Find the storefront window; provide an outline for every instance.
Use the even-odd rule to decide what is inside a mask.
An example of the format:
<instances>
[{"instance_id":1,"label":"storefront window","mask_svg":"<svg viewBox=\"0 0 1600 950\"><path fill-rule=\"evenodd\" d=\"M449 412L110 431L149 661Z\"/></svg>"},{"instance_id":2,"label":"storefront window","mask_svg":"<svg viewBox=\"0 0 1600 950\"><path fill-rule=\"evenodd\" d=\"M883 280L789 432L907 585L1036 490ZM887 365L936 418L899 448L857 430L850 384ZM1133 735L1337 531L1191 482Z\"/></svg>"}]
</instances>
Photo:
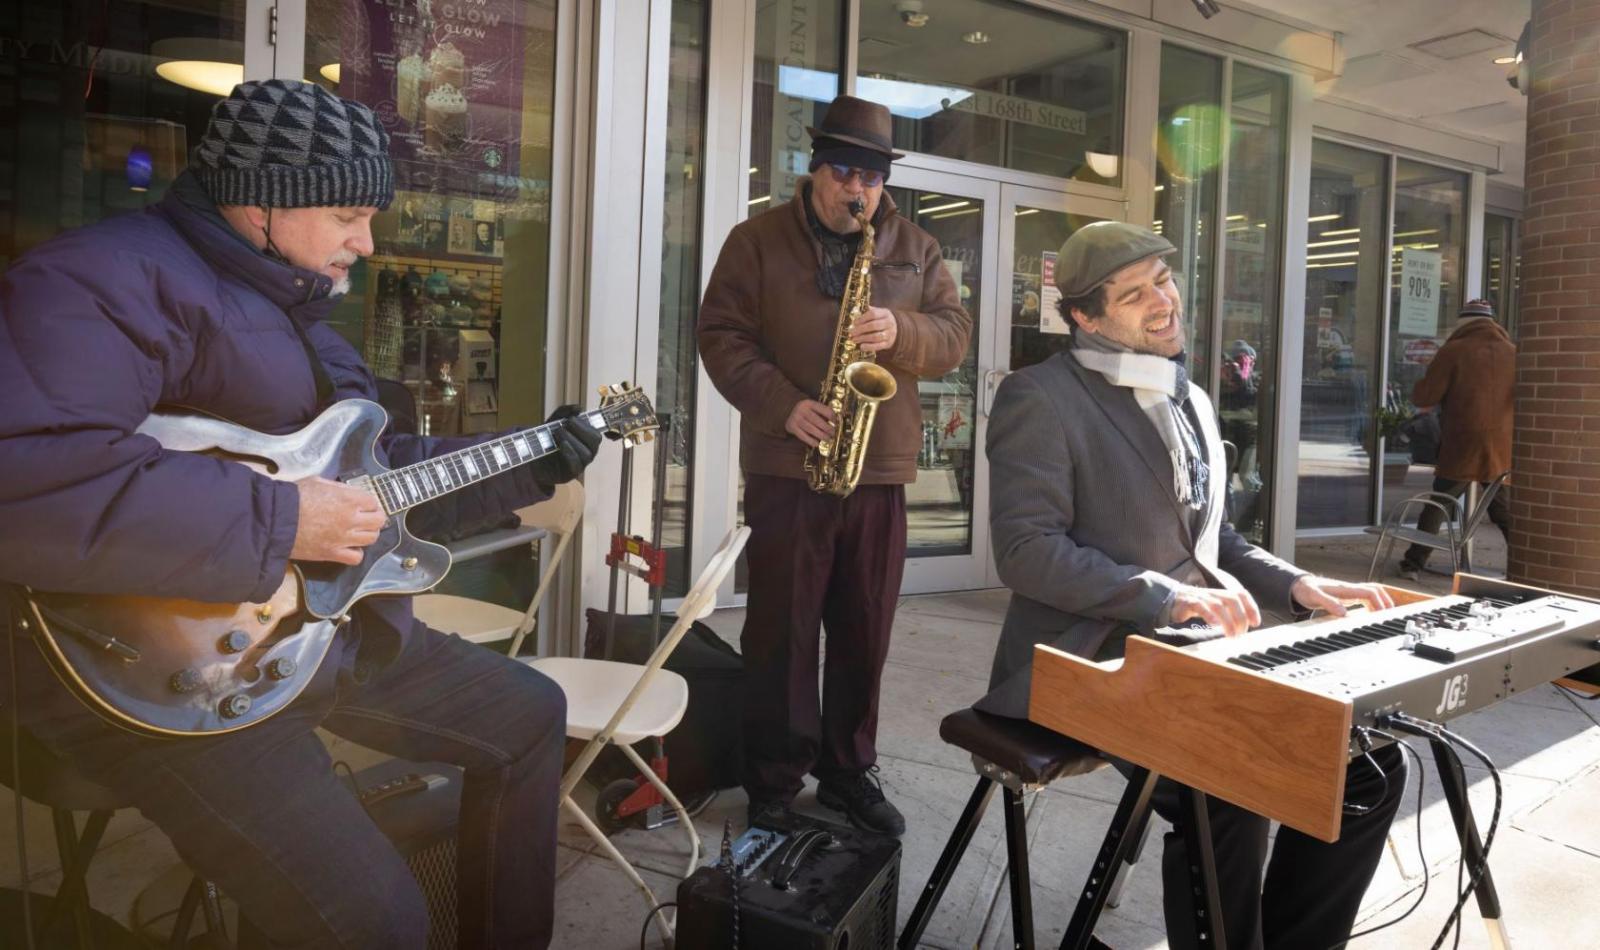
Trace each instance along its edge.
<instances>
[{"instance_id":1,"label":"storefront window","mask_svg":"<svg viewBox=\"0 0 1600 950\"><path fill-rule=\"evenodd\" d=\"M827 106L841 91L839 74L843 36L843 13L840 0L776 0L757 5L750 163L749 212L755 214L788 200L795 193L797 180L808 173L811 140L806 128L817 126Z\"/></svg>"},{"instance_id":2,"label":"storefront window","mask_svg":"<svg viewBox=\"0 0 1600 950\"><path fill-rule=\"evenodd\" d=\"M128 2L108 5L97 0L24 0L10 5L0 29L0 98L7 118L0 126L0 268L28 249L64 231L152 205L187 164L189 153L205 130L211 106L243 76L244 3L219 0L182 3ZM223 78L207 85L169 64L178 60L210 63Z\"/></svg>"},{"instance_id":3,"label":"storefront window","mask_svg":"<svg viewBox=\"0 0 1600 950\"><path fill-rule=\"evenodd\" d=\"M1213 320L1214 256L1222 127L1222 59L1180 47L1163 45L1160 81L1160 116L1155 138L1156 162L1154 228L1178 249L1169 259L1187 316L1189 364L1201 380L1208 380L1213 357L1210 335Z\"/></svg>"},{"instance_id":4,"label":"storefront window","mask_svg":"<svg viewBox=\"0 0 1600 950\"><path fill-rule=\"evenodd\" d=\"M340 94L372 106L390 133L396 190L395 203L373 220L374 254L352 273L352 289L329 320L357 346L377 377L402 380L417 400L419 429L428 434L478 433L542 421L548 296L550 183L556 0L486 0L472 4L431 4L424 0L309 0L305 74Z\"/></svg>"},{"instance_id":5,"label":"storefront window","mask_svg":"<svg viewBox=\"0 0 1600 950\"><path fill-rule=\"evenodd\" d=\"M1218 345L1221 367L1216 401L1223 439L1232 445L1229 479L1231 517L1239 532L1258 543L1263 539L1270 515L1270 493L1274 445L1274 406L1279 354L1277 337L1284 233L1283 204L1289 88L1286 76L1236 62L1232 72L1229 155L1223 265L1223 301Z\"/></svg>"},{"instance_id":6,"label":"storefront window","mask_svg":"<svg viewBox=\"0 0 1600 950\"><path fill-rule=\"evenodd\" d=\"M1494 302L1496 318L1515 338L1517 330L1517 307L1520 282L1520 254L1518 246L1519 219L1507 216L1487 213L1484 224L1483 287L1479 295Z\"/></svg>"},{"instance_id":7,"label":"storefront window","mask_svg":"<svg viewBox=\"0 0 1600 950\"><path fill-rule=\"evenodd\" d=\"M936 379L918 380L917 387L922 410L923 430L915 483L907 487L908 557L925 557L971 553L972 526L977 382L977 334L973 334L960 366ZM890 186L885 189L900 213L939 242L944 266L949 271L963 304L976 310L976 301L982 300L984 201Z\"/></svg>"},{"instance_id":8,"label":"storefront window","mask_svg":"<svg viewBox=\"0 0 1600 950\"><path fill-rule=\"evenodd\" d=\"M693 415L697 374L696 328L700 282L701 203L706 101L706 44L709 22L709 0L673 0L671 43L667 97L667 122L658 371L655 399L657 411L670 418L670 427L655 449L668 452L666 482L662 498L663 545L668 553L667 597L687 594L692 516Z\"/></svg>"},{"instance_id":9,"label":"storefront window","mask_svg":"<svg viewBox=\"0 0 1600 950\"><path fill-rule=\"evenodd\" d=\"M1372 455L1377 437L1373 425L1378 374L1381 317L1386 288L1384 262L1388 156L1319 140L1314 143L1310 183L1305 314L1299 456L1298 528L1315 528L1362 525L1371 522Z\"/></svg>"},{"instance_id":10,"label":"storefront window","mask_svg":"<svg viewBox=\"0 0 1600 950\"><path fill-rule=\"evenodd\" d=\"M1393 258L1390 263L1390 298L1388 388L1386 398L1390 406L1404 410L1409 405L1413 388L1453 327L1463 298L1460 276L1464 273L1467 174L1402 158L1397 164L1394 206ZM1433 467L1411 464L1409 454L1386 446L1384 455L1383 500L1380 510L1386 511L1398 500L1431 487Z\"/></svg>"},{"instance_id":11,"label":"storefront window","mask_svg":"<svg viewBox=\"0 0 1600 950\"><path fill-rule=\"evenodd\" d=\"M861 4L856 94L886 105L895 116L894 136L897 147L961 160L1101 184L1121 184L1126 34L1006 0L953 0L916 14L927 18L919 23L889 1Z\"/></svg>"}]
</instances>

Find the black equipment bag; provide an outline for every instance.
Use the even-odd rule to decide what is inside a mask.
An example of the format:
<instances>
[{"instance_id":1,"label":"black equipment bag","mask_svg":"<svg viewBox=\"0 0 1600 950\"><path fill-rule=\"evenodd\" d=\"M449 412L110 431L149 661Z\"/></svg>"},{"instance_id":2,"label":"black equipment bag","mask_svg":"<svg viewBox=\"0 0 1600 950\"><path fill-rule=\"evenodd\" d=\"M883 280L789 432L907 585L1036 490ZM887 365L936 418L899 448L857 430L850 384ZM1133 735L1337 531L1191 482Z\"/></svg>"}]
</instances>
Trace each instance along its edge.
<instances>
[{"instance_id":1,"label":"black equipment bag","mask_svg":"<svg viewBox=\"0 0 1600 950\"><path fill-rule=\"evenodd\" d=\"M683 721L663 739L669 763L668 783L680 797L739 785L742 759L740 716L728 712L742 708L743 661L737 651L702 622L693 623L664 665L685 678L689 688L688 706ZM585 657L646 664L658 641L649 615L616 615L612 656L605 656L608 613L592 607L586 611ZM590 776L598 784L635 775L637 771L619 750L607 747L591 769ZM670 614L661 616L661 636L676 622Z\"/></svg>"}]
</instances>

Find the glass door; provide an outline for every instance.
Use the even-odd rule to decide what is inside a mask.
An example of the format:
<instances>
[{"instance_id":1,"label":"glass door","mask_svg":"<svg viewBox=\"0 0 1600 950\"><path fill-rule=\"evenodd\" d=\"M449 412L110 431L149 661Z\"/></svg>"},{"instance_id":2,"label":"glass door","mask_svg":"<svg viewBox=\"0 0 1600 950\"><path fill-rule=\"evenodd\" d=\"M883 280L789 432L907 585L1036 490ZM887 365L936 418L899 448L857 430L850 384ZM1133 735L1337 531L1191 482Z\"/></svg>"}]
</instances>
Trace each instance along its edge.
<instances>
[{"instance_id":1,"label":"glass door","mask_svg":"<svg viewBox=\"0 0 1600 950\"><path fill-rule=\"evenodd\" d=\"M897 165L886 189L902 216L937 239L946 266L975 325L962 363L943 377L918 381L923 423L923 436L916 481L907 487L908 553L902 594L979 588L987 585L988 561L986 483L982 475L982 433L977 423L980 367L990 360L987 328L993 319L991 287L997 282L997 184L967 177L936 173Z\"/></svg>"},{"instance_id":2,"label":"glass door","mask_svg":"<svg viewBox=\"0 0 1600 950\"><path fill-rule=\"evenodd\" d=\"M978 426L986 430L988 412L1000 382L1010 372L1041 362L1068 346L1067 324L1058 309L1059 294L1054 286L1054 268L1059 247L1078 229L1095 221L1124 219L1125 213L1123 202L1074 196L1051 191L1012 185L1001 185L998 206L1002 282L995 290L994 311L1005 316L991 324L993 361L984 371ZM987 560L987 586L1001 585L990 556ZM987 461L980 467L987 485Z\"/></svg>"}]
</instances>

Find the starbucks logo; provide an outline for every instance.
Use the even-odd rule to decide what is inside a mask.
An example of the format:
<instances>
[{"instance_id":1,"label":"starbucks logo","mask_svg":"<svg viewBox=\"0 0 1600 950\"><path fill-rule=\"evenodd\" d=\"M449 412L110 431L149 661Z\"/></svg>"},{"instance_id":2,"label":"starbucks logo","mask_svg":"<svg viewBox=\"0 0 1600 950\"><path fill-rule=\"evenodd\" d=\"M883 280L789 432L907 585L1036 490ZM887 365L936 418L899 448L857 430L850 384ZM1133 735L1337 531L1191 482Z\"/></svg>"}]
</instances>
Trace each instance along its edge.
<instances>
[{"instance_id":1,"label":"starbucks logo","mask_svg":"<svg viewBox=\"0 0 1600 950\"><path fill-rule=\"evenodd\" d=\"M485 150L483 154L483 159L486 165L490 168L497 168L501 165L503 158L501 151L495 147L490 147Z\"/></svg>"}]
</instances>

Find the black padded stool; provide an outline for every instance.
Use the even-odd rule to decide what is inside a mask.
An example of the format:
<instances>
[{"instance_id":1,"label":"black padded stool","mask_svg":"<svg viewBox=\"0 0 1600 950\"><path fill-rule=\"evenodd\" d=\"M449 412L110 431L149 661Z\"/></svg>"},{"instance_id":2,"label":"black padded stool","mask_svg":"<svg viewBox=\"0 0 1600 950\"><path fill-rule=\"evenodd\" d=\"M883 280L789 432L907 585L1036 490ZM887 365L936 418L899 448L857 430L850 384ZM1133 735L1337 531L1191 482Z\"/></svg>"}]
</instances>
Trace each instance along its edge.
<instances>
[{"instance_id":1,"label":"black padded stool","mask_svg":"<svg viewBox=\"0 0 1600 950\"><path fill-rule=\"evenodd\" d=\"M33 916L38 948L67 946L62 915L69 917L72 944L82 950L120 946L146 946L123 928L91 909L86 884L87 870L115 810L129 806L108 789L82 776L75 768L49 750L25 729L18 729L17 753L21 782L13 774L10 710L0 710L0 782L25 798L50 808L63 879L44 913ZM223 934L222 917L214 887L196 878L186 894L169 945L174 948L188 947L188 933L196 910L203 907L208 924L208 936ZM79 831L73 812L89 812L83 828Z\"/></svg>"},{"instance_id":2,"label":"black padded stool","mask_svg":"<svg viewBox=\"0 0 1600 950\"><path fill-rule=\"evenodd\" d=\"M1109 764L1095 749L1029 721L991 715L968 708L945 717L940 724L940 738L971 753L979 780L923 891L897 944L903 950L915 948L971 839L998 783L1003 790L1009 883L1015 947L1032 950L1034 942L1024 804L1024 795L1065 777L1089 773ZM1135 851L1117 873L1138 859Z\"/></svg>"}]
</instances>

